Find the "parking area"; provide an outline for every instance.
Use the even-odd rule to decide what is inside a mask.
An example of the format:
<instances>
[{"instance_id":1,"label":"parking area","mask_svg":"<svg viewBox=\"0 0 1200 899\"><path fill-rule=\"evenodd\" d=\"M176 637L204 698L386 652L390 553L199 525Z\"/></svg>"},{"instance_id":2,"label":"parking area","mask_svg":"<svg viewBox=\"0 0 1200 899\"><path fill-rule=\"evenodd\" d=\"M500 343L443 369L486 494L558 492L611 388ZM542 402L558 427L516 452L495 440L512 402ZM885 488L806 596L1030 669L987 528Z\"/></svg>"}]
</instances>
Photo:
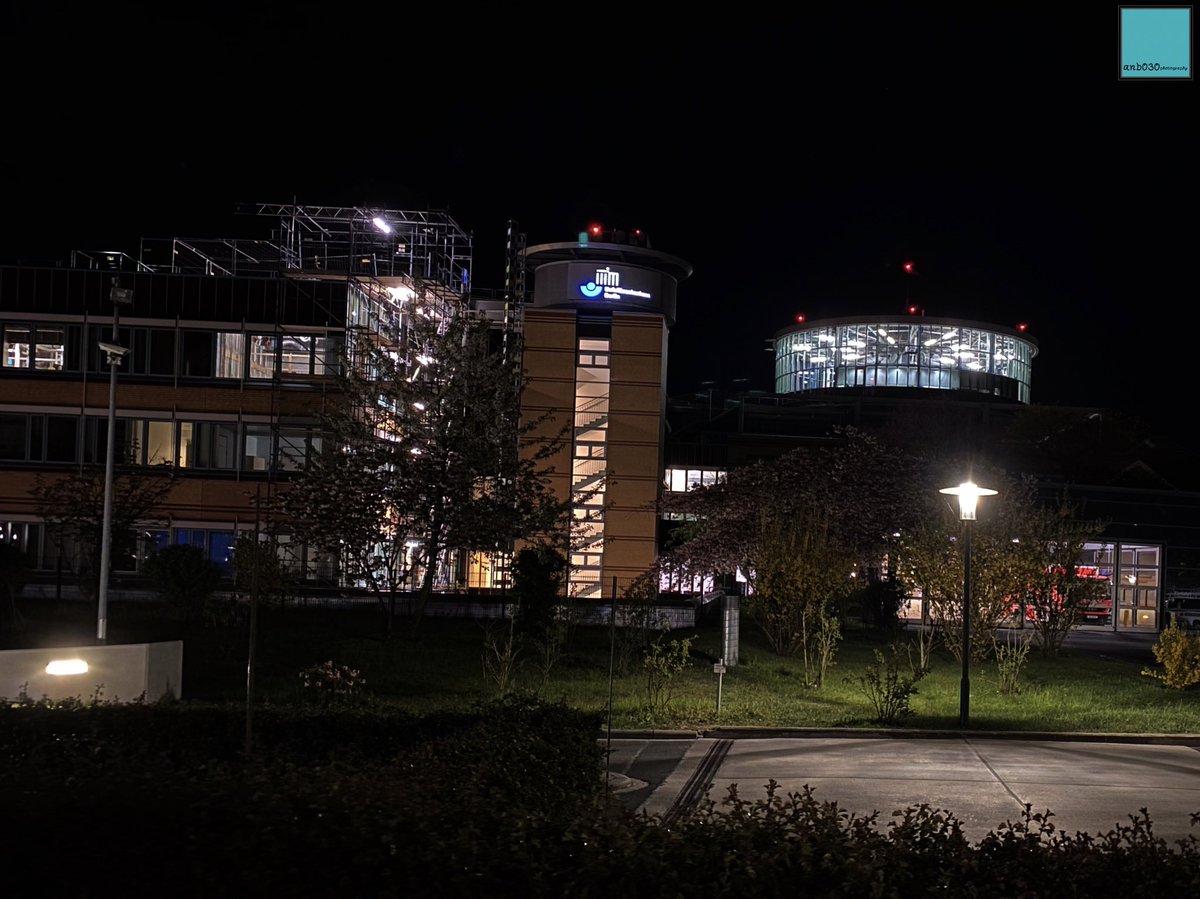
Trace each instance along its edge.
<instances>
[{"instance_id":1,"label":"parking area","mask_svg":"<svg viewBox=\"0 0 1200 899\"><path fill-rule=\"evenodd\" d=\"M1067 832L1105 833L1146 809L1156 834L1171 842L1199 832L1191 826L1191 815L1200 810L1200 738L1130 742L959 737L762 737L729 739L719 737L614 739L610 765L616 782L630 787L623 795L631 808L664 817L676 815L705 795L720 801L734 784L742 798L763 798L772 779L784 793L811 787L817 800L837 802L841 808L859 815L879 814L878 825L885 828L894 811L925 803L953 814L973 842L1007 821L1019 820L1027 802L1034 812L1052 811L1055 828Z\"/></svg>"}]
</instances>

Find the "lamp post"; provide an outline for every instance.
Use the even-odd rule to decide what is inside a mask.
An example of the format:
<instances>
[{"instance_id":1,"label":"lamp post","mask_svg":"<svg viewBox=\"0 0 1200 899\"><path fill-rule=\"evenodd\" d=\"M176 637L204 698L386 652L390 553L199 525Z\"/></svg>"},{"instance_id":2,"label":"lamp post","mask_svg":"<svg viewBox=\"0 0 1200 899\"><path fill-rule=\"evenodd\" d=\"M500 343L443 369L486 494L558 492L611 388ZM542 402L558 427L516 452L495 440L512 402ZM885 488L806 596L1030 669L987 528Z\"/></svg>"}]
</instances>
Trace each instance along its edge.
<instances>
[{"instance_id":1,"label":"lamp post","mask_svg":"<svg viewBox=\"0 0 1200 899\"><path fill-rule=\"evenodd\" d=\"M971 526L976 517L976 510L979 497L996 495L998 491L979 487L970 480L955 487L942 488L939 492L943 494L956 495L958 499L960 515L964 528L964 564L962 610L962 645L961 652L962 670L960 686L960 702L959 725L965 728L969 717L970 606L971 564Z\"/></svg>"},{"instance_id":2,"label":"lamp post","mask_svg":"<svg viewBox=\"0 0 1200 899\"><path fill-rule=\"evenodd\" d=\"M105 352L110 369L110 378L107 423L101 552L98 595L97 642L104 643L107 639L107 621L108 587L111 556L111 542L114 462L115 400L118 367L129 349L119 345L119 310L122 305L130 305L132 301L132 289L119 287L115 278L110 293L110 300L113 304L113 321L111 342L99 341L99 348Z\"/></svg>"}]
</instances>

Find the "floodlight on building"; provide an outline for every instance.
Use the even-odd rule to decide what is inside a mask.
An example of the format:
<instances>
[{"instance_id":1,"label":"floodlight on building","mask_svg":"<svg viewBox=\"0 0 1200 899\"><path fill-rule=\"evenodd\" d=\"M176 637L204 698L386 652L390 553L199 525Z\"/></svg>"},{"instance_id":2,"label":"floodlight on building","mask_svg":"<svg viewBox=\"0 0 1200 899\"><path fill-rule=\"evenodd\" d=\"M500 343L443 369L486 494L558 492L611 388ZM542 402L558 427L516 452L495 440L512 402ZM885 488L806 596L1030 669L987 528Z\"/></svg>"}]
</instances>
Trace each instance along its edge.
<instances>
[{"instance_id":1,"label":"floodlight on building","mask_svg":"<svg viewBox=\"0 0 1200 899\"><path fill-rule=\"evenodd\" d=\"M392 227L380 216L376 216L372 218L372 222L377 229L386 234L392 232Z\"/></svg>"}]
</instances>

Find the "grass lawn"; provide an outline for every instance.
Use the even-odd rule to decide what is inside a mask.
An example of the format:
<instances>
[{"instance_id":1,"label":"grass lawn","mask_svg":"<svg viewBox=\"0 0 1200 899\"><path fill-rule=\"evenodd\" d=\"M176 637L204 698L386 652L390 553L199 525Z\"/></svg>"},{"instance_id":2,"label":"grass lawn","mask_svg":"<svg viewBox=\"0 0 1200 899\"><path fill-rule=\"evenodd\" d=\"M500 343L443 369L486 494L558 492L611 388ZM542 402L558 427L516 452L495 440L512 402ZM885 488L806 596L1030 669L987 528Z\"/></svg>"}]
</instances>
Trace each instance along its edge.
<instances>
[{"instance_id":1,"label":"grass lawn","mask_svg":"<svg viewBox=\"0 0 1200 899\"><path fill-rule=\"evenodd\" d=\"M372 700L417 711L466 707L497 694L485 677L482 662L486 623L437 617L425 620L415 641L401 634L385 639L379 612L364 610L297 609L265 612L260 618L255 694L263 702L284 703L304 700L299 671L328 660L361 670ZM807 687L802 660L772 654L753 625L743 617L740 664L724 675L721 714L716 713L717 680L711 669L719 650L720 635L716 625L672 633L671 638L695 637L688 667L673 680L671 702L657 714L649 711L646 679L636 655L627 674L612 679L612 723L615 728L703 728L715 726L878 727L873 708L858 682L875 659L874 649L888 649L888 638L863 630L848 629L823 688ZM1174 691L1141 674L1137 663L1102 658L1079 650L1066 650L1056 659L1044 659L1035 649L1029 654L1018 695L1001 695L994 661L972 663L970 727L975 730L1074 731L1101 733L1200 733L1200 690ZM245 700L247 642L244 627L219 634L196 625L184 631L151 603L114 603L110 605L110 643L184 638L184 700ZM515 687L578 707L608 711L610 637L607 627L577 627L566 652L544 681L531 656L522 656ZM4 636L0 647L93 643L94 610L85 604L26 600L20 604L29 624L23 634ZM931 673L919 682L903 727L921 729L957 728L961 667L947 652L937 651Z\"/></svg>"}]
</instances>

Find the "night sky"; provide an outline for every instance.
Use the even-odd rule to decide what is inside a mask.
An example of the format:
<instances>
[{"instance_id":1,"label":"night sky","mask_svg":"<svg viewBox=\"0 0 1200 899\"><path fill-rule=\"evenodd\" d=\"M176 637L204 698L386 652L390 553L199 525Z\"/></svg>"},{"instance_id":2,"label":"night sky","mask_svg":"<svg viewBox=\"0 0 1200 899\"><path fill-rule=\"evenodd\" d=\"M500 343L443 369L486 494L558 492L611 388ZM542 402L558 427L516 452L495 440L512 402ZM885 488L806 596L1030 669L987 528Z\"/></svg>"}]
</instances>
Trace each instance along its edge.
<instances>
[{"instance_id":1,"label":"night sky","mask_svg":"<svg viewBox=\"0 0 1200 899\"><path fill-rule=\"evenodd\" d=\"M773 373L764 342L795 317L903 312L907 293L931 314L1030 327L1042 350L1034 364L1034 402L1109 407L1160 418L1190 388L1191 345L1200 341L1197 299L1195 99L1193 83L1119 83L1117 76L1117 6L1100 5L1074 17L1001 3L954 10L928 4L835 4L742 25L725 16L674 28L642 22L629 6L571 5L543 19L532 9L508 7L479 19L462 6L447 18L346 6L206 4L204 11L67 13L10 6L4 13L5 136L0 144L5 204L0 261L64 259L72 249L136 249L139 236L265 236L272 222L234 214L239 201L447 210L475 238L475 286L500 288L506 222L516 220L531 244L570 239L590 223L645 229L654 248L690 260L696 273L679 288L679 321L671 337L670 392L685 393L707 380L769 390ZM905 278L899 266L909 259L920 274Z\"/></svg>"}]
</instances>

